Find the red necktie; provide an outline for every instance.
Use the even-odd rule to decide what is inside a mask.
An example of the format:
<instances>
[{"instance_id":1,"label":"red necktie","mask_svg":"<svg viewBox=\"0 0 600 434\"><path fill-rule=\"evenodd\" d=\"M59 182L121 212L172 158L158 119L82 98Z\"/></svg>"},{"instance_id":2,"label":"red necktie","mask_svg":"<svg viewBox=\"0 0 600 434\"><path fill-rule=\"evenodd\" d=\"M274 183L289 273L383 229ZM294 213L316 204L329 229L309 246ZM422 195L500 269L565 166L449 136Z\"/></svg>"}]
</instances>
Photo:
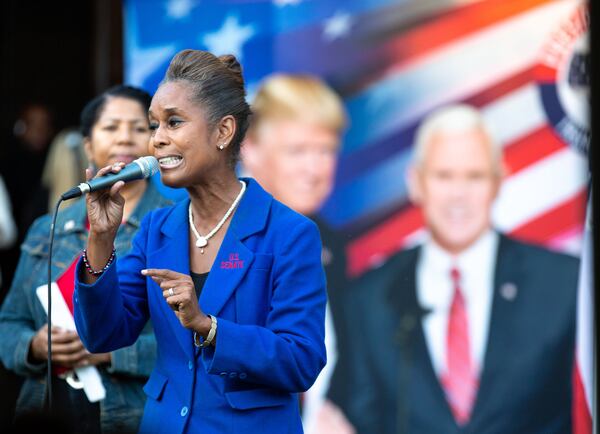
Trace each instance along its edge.
<instances>
[{"instance_id":1,"label":"red necktie","mask_svg":"<svg viewBox=\"0 0 600 434\"><path fill-rule=\"evenodd\" d=\"M470 352L469 332L468 321L465 303L460 287L460 272L453 267L451 274L454 290L454 294L449 314L447 334L446 367L446 372L442 379L442 384L445 391L446 397L456 421L460 426L468 423L478 387L478 382Z\"/></svg>"}]
</instances>

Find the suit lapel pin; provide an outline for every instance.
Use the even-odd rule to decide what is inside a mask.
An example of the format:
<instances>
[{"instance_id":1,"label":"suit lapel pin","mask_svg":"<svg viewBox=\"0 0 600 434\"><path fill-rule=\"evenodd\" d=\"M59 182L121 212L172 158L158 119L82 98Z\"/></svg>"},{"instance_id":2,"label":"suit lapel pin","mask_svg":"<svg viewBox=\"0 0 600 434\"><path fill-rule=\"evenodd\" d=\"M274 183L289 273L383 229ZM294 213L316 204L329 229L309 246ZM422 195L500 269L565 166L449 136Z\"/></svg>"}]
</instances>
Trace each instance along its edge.
<instances>
[{"instance_id":1,"label":"suit lapel pin","mask_svg":"<svg viewBox=\"0 0 600 434\"><path fill-rule=\"evenodd\" d=\"M330 265L333 259L333 254L331 250L325 246L323 246L322 251L321 257L322 263L323 266L327 266Z\"/></svg>"},{"instance_id":2,"label":"suit lapel pin","mask_svg":"<svg viewBox=\"0 0 600 434\"><path fill-rule=\"evenodd\" d=\"M516 285L511 282L507 282L509 283L504 283L500 288L500 294L504 299L508 301L512 301L516 298L518 290Z\"/></svg>"},{"instance_id":3,"label":"suit lapel pin","mask_svg":"<svg viewBox=\"0 0 600 434\"><path fill-rule=\"evenodd\" d=\"M64 225L64 230L67 231L68 231L74 228L75 226L75 221L73 220L68 220Z\"/></svg>"}]
</instances>

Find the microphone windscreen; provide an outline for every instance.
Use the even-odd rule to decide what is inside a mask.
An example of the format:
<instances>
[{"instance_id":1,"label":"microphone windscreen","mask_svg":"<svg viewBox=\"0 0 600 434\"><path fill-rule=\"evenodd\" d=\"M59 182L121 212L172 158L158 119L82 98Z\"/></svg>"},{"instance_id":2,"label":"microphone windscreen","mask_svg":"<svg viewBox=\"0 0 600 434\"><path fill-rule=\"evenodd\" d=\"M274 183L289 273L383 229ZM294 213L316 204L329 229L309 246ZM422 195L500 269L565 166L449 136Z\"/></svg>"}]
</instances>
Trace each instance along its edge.
<instances>
[{"instance_id":1,"label":"microphone windscreen","mask_svg":"<svg viewBox=\"0 0 600 434\"><path fill-rule=\"evenodd\" d=\"M148 178L156 174L159 170L159 164L156 158L152 156L146 156L139 158L136 160L142 169L143 174L144 178Z\"/></svg>"}]
</instances>

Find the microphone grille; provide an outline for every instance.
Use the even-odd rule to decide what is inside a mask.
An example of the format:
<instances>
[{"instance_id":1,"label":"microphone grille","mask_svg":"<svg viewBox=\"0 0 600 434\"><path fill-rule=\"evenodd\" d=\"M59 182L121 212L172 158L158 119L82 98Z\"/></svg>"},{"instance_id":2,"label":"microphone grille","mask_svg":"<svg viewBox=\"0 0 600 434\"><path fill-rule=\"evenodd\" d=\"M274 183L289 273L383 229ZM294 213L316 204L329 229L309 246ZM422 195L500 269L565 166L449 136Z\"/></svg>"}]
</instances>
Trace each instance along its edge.
<instances>
[{"instance_id":1,"label":"microphone grille","mask_svg":"<svg viewBox=\"0 0 600 434\"><path fill-rule=\"evenodd\" d=\"M156 174L159 170L159 164L156 158L152 156L147 156L137 159L143 172L144 178L148 178Z\"/></svg>"}]
</instances>

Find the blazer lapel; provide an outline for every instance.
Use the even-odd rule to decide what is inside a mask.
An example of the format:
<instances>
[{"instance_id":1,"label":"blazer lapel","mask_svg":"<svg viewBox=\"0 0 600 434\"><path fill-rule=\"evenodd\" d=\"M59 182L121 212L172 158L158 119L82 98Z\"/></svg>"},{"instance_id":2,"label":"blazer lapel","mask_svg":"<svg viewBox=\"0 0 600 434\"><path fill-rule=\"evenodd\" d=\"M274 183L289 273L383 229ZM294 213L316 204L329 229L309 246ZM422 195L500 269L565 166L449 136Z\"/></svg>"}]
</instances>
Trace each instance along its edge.
<instances>
[{"instance_id":1,"label":"blazer lapel","mask_svg":"<svg viewBox=\"0 0 600 434\"><path fill-rule=\"evenodd\" d=\"M161 232L166 235L164 244L161 248L148 254L148 268L154 268L169 269L183 274L190 275L189 258L189 243L187 223L187 211L190 200L184 200L176 205L161 228ZM154 298L155 302L158 304L184 352L189 358L193 357L193 336L191 331L183 327L164 299L160 287L149 279L150 283L148 288L149 298Z\"/></svg>"},{"instance_id":2,"label":"blazer lapel","mask_svg":"<svg viewBox=\"0 0 600 434\"><path fill-rule=\"evenodd\" d=\"M407 255L404 265L398 268L389 290L389 301L397 310L399 319L396 336L400 351L400 363L398 376L399 382L398 419L399 423L398 432L411 432L409 424L410 414L424 410L430 411L433 407L433 413L439 418L443 412L445 421L442 426L452 424L454 420L447 402L442 388L435 373L425 338L422 322L424 317L430 312L418 303L416 273L421 248L416 248L404 253ZM422 415L418 417L428 417Z\"/></svg>"},{"instance_id":3,"label":"blazer lapel","mask_svg":"<svg viewBox=\"0 0 600 434\"><path fill-rule=\"evenodd\" d=\"M491 309L489 329L484 360L477 397L471 419L472 423L476 423L489 406L491 396L497 396L499 387L498 380L506 382L499 374L505 366L510 365L511 359L514 355L514 331L512 325L514 321L515 305L518 300L518 283L522 281L521 275L523 271L519 265L523 262L510 250L510 240L501 234L498 245L497 261L494 276L494 291Z\"/></svg>"},{"instance_id":4,"label":"blazer lapel","mask_svg":"<svg viewBox=\"0 0 600 434\"><path fill-rule=\"evenodd\" d=\"M200 297L200 306L205 313L218 315L223 307L239 285L254 260L254 253L241 241L264 229L273 198L267 193L252 179L242 178L247 184L247 189L236 211L210 271ZM161 231L165 236L165 242L160 249L148 255L148 267L163 268L190 275L188 212L190 199L177 203L162 226ZM194 353L192 332L184 328L162 297L162 293L156 284L152 283L149 291L160 306L186 355L192 358Z\"/></svg>"},{"instance_id":5,"label":"blazer lapel","mask_svg":"<svg viewBox=\"0 0 600 434\"><path fill-rule=\"evenodd\" d=\"M200 297L200 306L204 312L214 315L218 315L227 301L231 296L240 283L254 259L254 255L237 237L233 232L229 231L225 237L205 283L203 290Z\"/></svg>"},{"instance_id":6,"label":"blazer lapel","mask_svg":"<svg viewBox=\"0 0 600 434\"><path fill-rule=\"evenodd\" d=\"M272 197L261 188L254 180L247 178L242 178L247 184L247 189L234 215L228 230L211 269L200 298L200 305L204 312L214 315L218 315L237 288L254 261L254 254L242 241L252 235L264 229L272 201Z\"/></svg>"}]
</instances>

